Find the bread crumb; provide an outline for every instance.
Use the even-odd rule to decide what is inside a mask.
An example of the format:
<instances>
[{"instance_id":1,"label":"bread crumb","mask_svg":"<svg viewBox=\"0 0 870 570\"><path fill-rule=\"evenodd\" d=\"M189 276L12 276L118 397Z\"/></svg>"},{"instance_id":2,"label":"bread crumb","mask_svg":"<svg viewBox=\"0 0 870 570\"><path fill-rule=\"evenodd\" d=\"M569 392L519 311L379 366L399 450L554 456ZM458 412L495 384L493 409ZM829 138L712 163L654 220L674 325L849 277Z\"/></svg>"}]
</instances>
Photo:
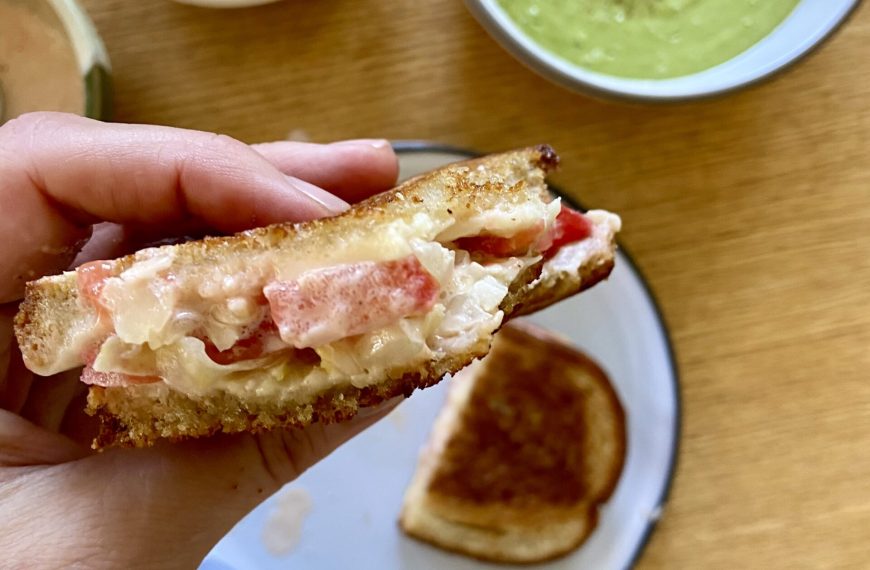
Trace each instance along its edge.
<instances>
[{"instance_id":1,"label":"bread crumb","mask_svg":"<svg viewBox=\"0 0 870 570\"><path fill-rule=\"evenodd\" d=\"M407 424L407 420L405 415L401 408L402 407L398 407L390 413L387 417L396 428L399 432L403 431Z\"/></svg>"},{"instance_id":2,"label":"bread crumb","mask_svg":"<svg viewBox=\"0 0 870 570\"><path fill-rule=\"evenodd\" d=\"M265 547L272 555L281 556L289 554L299 542L303 525L306 518L313 506L312 499L306 490L298 487L294 487L286 490L277 497L273 508L263 528L262 539Z\"/></svg>"}]
</instances>

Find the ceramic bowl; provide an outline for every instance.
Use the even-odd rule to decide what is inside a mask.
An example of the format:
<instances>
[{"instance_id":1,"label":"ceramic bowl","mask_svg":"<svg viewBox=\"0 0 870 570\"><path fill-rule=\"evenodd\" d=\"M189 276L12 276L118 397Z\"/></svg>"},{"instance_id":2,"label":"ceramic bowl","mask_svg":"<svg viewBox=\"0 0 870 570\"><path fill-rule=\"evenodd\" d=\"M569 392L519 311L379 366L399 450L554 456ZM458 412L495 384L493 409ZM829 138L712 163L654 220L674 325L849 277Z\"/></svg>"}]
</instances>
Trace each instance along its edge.
<instances>
[{"instance_id":1,"label":"ceramic bowl","mask_svg":"<svg viewBox=\"0 0 870 570\"><path fill-rule=\"evenodd\" d=\"M788 17L766 37L739 55L719 65L693 74L667 79L634 79L618 77L587 70L555 55L539 45L514 22L496 0L466 0L467 7L488 32L508 51L527 66L548 79L575 91L608 97L647 101L672 101L706 97L726 93L758 82L795 63L822 43L841 25L858 5L861 0L802 0Z\"/></svg>"},{"instance_id":2,"label":"ceramic bowl","mask_svg":"<svg viewBox=\"0 0 870 570\"><path fill-rule=\"evenodd\" d=\"M27 93L37 90L50 90L57 87L57 78L25 58L18 57L14 63L0 60L0 66L8 64L0 75L0 87L3 91L3 96L0 100L0 123L20 114L33 111L70 111L81 115L99 119L109 119L111 114L111 94L110 63L104 46L92 22L82 8L73 0L28 0L27 4L19 1L0 0L0 5L9 2L9 8L27 10L48 29L54 39L64 38L65 49L71 50L84 92L81 108L71 109L58 98L45 98L38 101L13 95L12 91L25 80Z\"/></svg>"}]
</instances>

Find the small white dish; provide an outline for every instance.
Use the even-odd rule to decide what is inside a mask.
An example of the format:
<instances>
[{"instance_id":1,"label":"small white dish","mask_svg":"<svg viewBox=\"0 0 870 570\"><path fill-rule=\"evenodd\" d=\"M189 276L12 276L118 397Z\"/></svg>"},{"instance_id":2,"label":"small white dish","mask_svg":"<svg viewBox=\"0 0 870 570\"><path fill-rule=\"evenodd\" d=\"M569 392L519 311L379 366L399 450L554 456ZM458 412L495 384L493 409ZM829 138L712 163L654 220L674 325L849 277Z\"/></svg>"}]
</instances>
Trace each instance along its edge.
<instances>
[{"instance_id":1,"label":"small white dish","mask_svg":"<svg viewBox=\"0 0 870 570\"><path fill-rule=\"evenodd\" d=\"M706 97L725 93L754 84L797 62L828 38L847 18L859 4L861 0L802 0L788 17L766 37L739 55L719 65L694 74L666 79L629 79L590 71L567 61L545 49L527 35L509 16L496 0L465 0L468 8L486 30L510 53L529 68L556 83L573 90L595 95L653 102L674 101Z\"/></svg>"},{"instance_id":2,"label":"small white dish","mask_svg":"<svg viewBox=\"0 0 870 570\"><path fill-rule=\"evenodd\" d=\"M413 473L419 452L442 405L450 379L413 395L391 415L349 443L253 511L220 542L202 563L201 570L263 570L291 568L322 569L352 568L361 570L430 569L472 570L498 567L439 550L402 535L397 523L403 495ZM597 528L579 550L560 560L534 567L565 570L574 569L622 570L633 566L661 514L674 472L680 428L680 398L676 366L664 321L644 280L626 253L620 250L612 278L589 291L535 315L531 320L565 335L600 363L609 375L626 409L628 442L626 463L615 493L602 510ZM465 152L418 143L396 143L403 178L471 156ZM294 530L287 530L288 540L299 540L287 554L272 554L263 541L267 527L273 545L275 528L269 528L281 496L285 502L302 502L308 511L297 538Z\"/></svg>"}]
</instances>

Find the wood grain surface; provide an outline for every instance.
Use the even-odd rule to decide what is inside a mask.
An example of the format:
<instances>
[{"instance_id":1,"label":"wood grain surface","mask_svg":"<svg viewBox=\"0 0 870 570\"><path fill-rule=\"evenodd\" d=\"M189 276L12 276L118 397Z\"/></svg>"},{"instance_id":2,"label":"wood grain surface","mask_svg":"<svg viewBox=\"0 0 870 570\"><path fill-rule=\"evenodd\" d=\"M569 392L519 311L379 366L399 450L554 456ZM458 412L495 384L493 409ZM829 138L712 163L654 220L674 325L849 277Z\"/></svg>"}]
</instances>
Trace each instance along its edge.
<instances>
[{"instance_id":1,"label":"wood grain surface","mask_svg":"<svg viewBox=\"0 0 870 570\"><path fill-rule=\"evenodd\" d=\"M623 240L649 278L672 330L683 381L685 416L679 469L670 504L639 566L645 568L867 568L870 561L870 177L870 12L866 5L824 49L770 83L722 99L671 106L634 106L596 101L550 85L507 56L479 27L458 1L290 0L254 9L222 11L193 8L165 1L83 0L105 41L114 66L117 121L166 124L225 133L252 142L286 138L291 131L321 141L352 137L424 138L489 151L545 141L557 147L565 165L555 180L587 205L619 211L625 222Z\"/></svg>"}]
</instances>

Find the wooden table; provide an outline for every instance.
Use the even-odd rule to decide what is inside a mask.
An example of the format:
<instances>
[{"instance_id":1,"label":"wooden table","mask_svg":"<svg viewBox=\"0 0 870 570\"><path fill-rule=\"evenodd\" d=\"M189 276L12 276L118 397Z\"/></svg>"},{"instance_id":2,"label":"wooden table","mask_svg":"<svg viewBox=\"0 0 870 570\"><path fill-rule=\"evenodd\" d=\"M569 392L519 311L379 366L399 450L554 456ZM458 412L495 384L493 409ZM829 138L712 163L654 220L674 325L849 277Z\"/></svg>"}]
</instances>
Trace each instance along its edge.
<instances>
[{"instance_id":1,"label":"wooden table","mask_svg":"<svg viewBox=\"0 0 870 570\"><path fill-rule=\"evenodd\" d=\"M823 50L772 83L716 101L660 107L603 103L563 91L527 71L486 36L458 1L290 0L262 8L233 11L202 10L161 1L83 0L108 45L116 82L116 120L159 123L226 133L249 142L286 138L294 130L318 141L352 137L424 138L489 151L547 140L561 152L564 168L555 179L588 204L620 212L626 222L622 241L633 252L660 299L674 337L683 383L685 418L679 470L670 503L640 566L646 568L867 568L870 563L870 156L870 11L866 6Z\"/></svg>"}]
</instances>

